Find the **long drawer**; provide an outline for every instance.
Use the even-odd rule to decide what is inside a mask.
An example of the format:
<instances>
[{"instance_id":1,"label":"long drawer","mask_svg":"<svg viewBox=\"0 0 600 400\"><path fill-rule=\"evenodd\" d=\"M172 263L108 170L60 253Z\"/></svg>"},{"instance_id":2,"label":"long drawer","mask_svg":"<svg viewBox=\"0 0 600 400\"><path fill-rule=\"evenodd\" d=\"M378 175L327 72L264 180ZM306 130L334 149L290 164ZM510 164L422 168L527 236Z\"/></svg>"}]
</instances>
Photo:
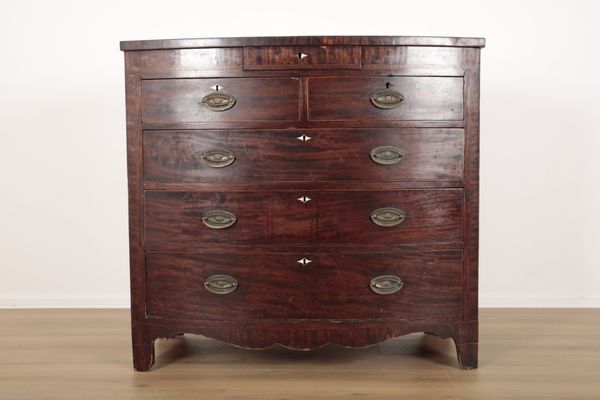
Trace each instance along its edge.
<instances>
[{"instance_id":1,"label":"long drawer","mask_svg":"<svg viewBox=\"0 0 600 400\"><path fill-rule=\"evenodd\" d=\"M463 88L464 82L462 77L382 77L308 77L308 119L315 121L390 121L413 120L440 120L455 121L463 119Z\"/></svg>"},{"instance_id":2,"label":"long drawer","mask_svg":"<svg viewBox=\"0 0 600 400\"><path fill-rule=\"evenodd\" d=\"M401 244L462 243L463 189L439 189L433 190L330 191L255 191L233 192L189 191L145 191L145 240L147 249L160 249L161 244L249 243L299 244L304 243L359 244Z\"/></svg>"},{"instance_id":3,"label":"long drawer","mask_svg":"<svg viewBox=\"0 0 600 400\"><path fill-rule=\"evenodd\" d=\"M146 265L147 312L150 317L161 318L224 320L304 319L416 319L428 317L456 317L460 315L461 295L462 250L445 250L395 253L285 254L212 254L147 252Z\"/></svg>"},{"instance_id":4,"label":"long drawer","mask_svg":"<svg viewBox=\"0 0 600 400\"><path fill-rule=\"evenodd\" d=\"M162 79L142 81L142 119L144 123L180 123L209 122L214 123L260 121L298 121L300 114L300 82L298 78L289 77L287 78L233 78L211 79Z\"/></svg>"},{"instance_id":5,"label":"long drawer","mask_svg":"<svg viewBox=\"0 0 600 400\"><path fill-rule=\"evenodd\" d=\"M165 183L273 181L357 181L361 182L388 181L459 181L463 179L464 133L463 129L367 129L363 130L337 130L229 131L148 131L144 133L144 175L146 182Z\"/></svg>"}]
</instances>

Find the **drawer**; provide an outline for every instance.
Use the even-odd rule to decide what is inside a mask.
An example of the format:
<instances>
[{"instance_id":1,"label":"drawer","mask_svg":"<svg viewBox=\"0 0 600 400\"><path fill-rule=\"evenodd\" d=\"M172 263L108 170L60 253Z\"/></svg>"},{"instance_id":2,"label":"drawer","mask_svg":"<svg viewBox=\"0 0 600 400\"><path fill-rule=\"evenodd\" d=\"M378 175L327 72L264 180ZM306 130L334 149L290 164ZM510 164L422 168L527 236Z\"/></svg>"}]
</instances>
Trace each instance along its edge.
<instances>
[{"instance_id":1,"label":"drawer","mask_svg":"<svg viewBox=\"0 0 600 400\"><path fill-rule=\"evenodd\" d=\"M146 258L146 284L147 312L151 318L226 320L305 319L417 319L429 317L456 317L460 315L461 296L462 250L443 250L399 253L281 254L213 254L148 252ZM312 261L304 266L297 261L302 259ZM386 277L372 282L376 277Z\"/></svg>"},{"instance_id":2,"label":"drawer","mask_svg":"<svg viewBox=\"0 0 600 400\"><path fill-rule=\"evenodd\" d=\"M142 119L144 123L182 123L205 122L216 123L225 122L264 121L298 121L300 114L300 87L298 78L224 78L220 79L162 79L142 81Z\"/></svg>"},{"instance_id":3,"label":"drawer","mask_svg":"<svg viewBox=\"0 0 600 400\"><path fill-rule=\"evenodd\" d=\"M285 46L267 47L248 47L244 48L244 69L249 70L271 70L294 69L361 69L361 50L360 46Z\"/></svg>"},{"instance_id":4,"label":"drawer","mask_svg":"<svg viewBox=\"0 0 600 400\"><path fill-rule=\"evenodd\" d=\"M272 131L146 131L143 136L144 174L146 182L165 183L275 181L459 181L463 178L464 133L462 129L372 129L364 130Z\"/></svg>"},{"instance_id":5,"label":"drawer","mask_svg":"<svg viewBox=\"0 0 600 400\"><path fill-rule=\"evenodd\" d=\"M365 78L313 77L308 79L308 119L315 121L363 121L446 120L463 120L463 77L383 77Z\"/></svg>"},{"instance_id":6,"label":"drawer","mask_svg":"<svg viewBox=\"0 0 600 400\"><path fill-rule=\"evenodd\" d=\"M145 232L146 248L160 249L161 244L250 243L300 244L306 243L355 244L408 244L431 243L458 243L462 241L463 189L427 189L421 190L343 191L249 191L245 192L169 191L145 191Z\"/></svg>"}]
</instances>

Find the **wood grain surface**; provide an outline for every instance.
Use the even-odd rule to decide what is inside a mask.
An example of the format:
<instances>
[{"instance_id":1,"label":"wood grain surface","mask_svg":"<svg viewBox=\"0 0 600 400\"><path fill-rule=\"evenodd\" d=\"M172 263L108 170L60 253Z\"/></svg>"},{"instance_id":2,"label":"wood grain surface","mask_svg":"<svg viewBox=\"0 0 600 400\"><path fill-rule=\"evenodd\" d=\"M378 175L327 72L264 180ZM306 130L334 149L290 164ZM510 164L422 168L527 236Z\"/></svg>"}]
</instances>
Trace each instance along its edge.
<instances>
[{"instance_id":1,"label":"wood grain surface","mask_svg":"<svg viewBox=\"0 0 600 400\"><path fill-rule=\"evenodd\" d=\"M241 253L209 254L148 252L147 259L148 316L177 319L238 320L243 321L295 319L357 320L378 319L419 319L436 316L455 317L460 315L462 251L458 250L390 253L349 253L245 254ZM404 287L396 293L385 295L376 294L369 287L370 280L381 275L393 275L402 278ZM228 294L213 294L204 287L204 283L211 275L224 275L234 277L238 283L237 290ZM295 344L302 348L314 347L310 340ZM303 266L299 261L306 258L310 262ZM282 343L289 346L293 343Z\"/></svg>"},{"instance_id":2,"label":"wood grain surface","mask_svg":"<svg viewBox=\"0 0 600 400\"><path fill-rule=\"evenodd\" d=\"M383 76L381 77L347 78L329 77L312 77L307 79L308 93L308 119L314 121L339 121L370 120L379 121L402 120L463 120L463 77L395 77ZM399 92L404 96L404 100L400 106L392 109L378 109L371 104L370 98L376 92L388 87Z\"/></svg>"},{"instance_id":3,"label":"wood grain surface","mask_svg":"<svg viewBox=\"0 0 600 400\"><path fill-rule=\"evenodd\" d=\"M175 122L179 123L196 122L276 121L293 121L299 119L300 97L300 83L299 78L290 77L286 78L247 78L197 79L163 80L145 80L142 84L143 95L142 106L142 118L144 123L158 123ZM213 91L216 85L222 86L224 91L234 96L236 101L235 105L229 110L222 112L212 111L202 106L202 98Z\"/></svg>"},{"instance_id":4,"label":"wood grain surface","mask_svg":"<svg viewBox=\"0 0 600 400\"><path fill-rule=\"evenodd\" d=\"M480 48L485 46L485 39L481 38L455 37L411 36L296 36L280 37L250 37L216 38L175 39L159 40L125 41L120 42L121 50L129 51L159 49L167 49L217 47L271 46L323 46L346 45L377 46L404 46L471 47Z\"/></svg>"},{"instance_id":5,"label":"wood grain surface","mask_svg":"<svg viewBox=\"0 0 600 400\"><path fill-rule=\"evenodd\" d=\"M244 69L249 70L272 70L295 69L360 69L361 65L361 46L264 46L262 47L244 47Z\"/></svg>"},{"instance_id":6,"label":"wood grain surface","mask_svg":"<svg viewBox=\"0 0 600 400\"><path fill-rule=\"evenodd\" d=\"M338 244L377 244L462 243L462 189L416 190L390 191L354 191L350 192L316 191L217 192L203 191L145 191L145 239L147 248L160 249L161 244L176 243L194 244L211 242L220 243L291 244L323 243ZM392 207L402 210L406 216L404 222L394 227L381 227L373 223L370 216L373 211L386 207ZM211 210L223 210L234 214L237 220L232 227L224 229L212 229L204 225L202 217ZM297 199L307 195L311 200L305 204Z\"/></svg>"},{"instance_id":7,"label":"wood grain surface","mask_svg":"<svg viewBox=\"0 0 600 400\"><path fill-rule=\"evenodd\" d=\"M196 76L217 73L222 75L270 76L274 70L285 70L294 69L294 73L305 75L321 75L329 64L322 65L317 68L311 68L312 63L331 60L328 49L339 48L332 46L289 46L286 55L286 65L278 65L276 60L282 64L281 54L267 55L272 66L259 69L247 61L244 66L244 48L238 47L173 49L163 50L143 50L131 52L132 60L131 71L141 72L144 77L160 77L162 73L172 74L176 73L183 77L187 74ZM463 76L468 64L467 55L471 48L451 47L387 46L363 46L360 51L356 46L344 47L352 52L344 51L342 60L335 56L336 62L342 61L348 63L345 75L361 74L360 69L376 73L383 71L413 75ZM293 60L304 48L313 49L318 53L311 53L316 57ZM252 57L258 57L260 47L247 47L245 52ZM357 54L362 54L362 59L355 60Z\"/></svg>"},{"instance_id":8,"label":"wood grain surface","mask_svg":"<svg viewBox=\"0 0 600 400\"><path fill-rule=\"evenodd\" d=\"M463 176L464 150L464 133L462 129L378 129L360 130L345 129L341 130L283 130L279 131L265 130L238 131L234 130L208 131L145 131L144 136L144 180L149 183L183 183L206 182L222 183L266 181L292 181L299 182L332 181L380 182L391 181L410 182L461 181ZM371 151L381 146L394 146L402 151L403 157L399 163L391 165L378 165L370 157ZM234 154L236 160L225 168L212 168L202 161L202 154L212 149L226 149Z\"/></svg>"},{"instance_id":9,"label":"wood grain surface","mask_svg":"<svg viewBox=\"0 0 600 400\"><path fill-rule=\"evenodd\" d=\"M396 73L400 72L404 74L450 76L463 76L465 70L468 66L467 56L469 49L456 47L427 47L405 46L362 46L362 69L376 71L388 71Z\"/></svg>"},{"instance_id":10,"label":"wood grain surface","mask_svg":"<svg viewBox=\"0 0 600 400\"><path fill-rule=\"evenodd\" d=\"M195 48L193 49L159 50L145 51L140 51L129 53L132 59L132 64L130 68L132 72L148 73L164 71L188 71L196 73L203 71L217 71L221 73L233 72L238 73L243 70L243 52L242 48Z\"/></svg>"}]
</instances>

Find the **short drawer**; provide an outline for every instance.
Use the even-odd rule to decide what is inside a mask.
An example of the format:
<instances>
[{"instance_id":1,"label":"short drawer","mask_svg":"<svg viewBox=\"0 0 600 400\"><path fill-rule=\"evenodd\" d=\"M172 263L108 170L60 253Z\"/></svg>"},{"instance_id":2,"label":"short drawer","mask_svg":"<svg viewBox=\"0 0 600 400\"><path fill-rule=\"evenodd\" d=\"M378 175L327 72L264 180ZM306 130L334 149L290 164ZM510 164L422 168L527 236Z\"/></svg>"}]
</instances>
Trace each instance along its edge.
<instances>
[{"instance_id":1,"label":"short drawer","mask_svg":"<svg viewBox=\"0 0 600 400\"><path fill-rule=\"evenodd\" d=\"M146 182L163 183L277 181L357 181L361 182L382 181L461 181L463 177L464 133L463 129L368 129L364 130L258 131L144 131L144 174Z\"/></svg>"},{"instance_id":2,"label":"short drawer","mask_svg":"<svg viewBox=\"0 0 600 400\"><path fill-rule=\"evenodd\" d=\"M426 189L418 190L336 191L256 191L238 192L180 191L145 191L145 239L147 248L159 250L162 244L248 243L301 244L305 243L356 244L395 244L460 243L462 239L463 189Z\"/></svg>"},{"instance_id":3,"label":"short drawer","mask_svg":"<svg viewBox=\"0 0 600 400\"><path fill-rule=\"evenodd\" d=\"M257 121L297 121L300 115L299 106L299 78L223 78L221 79L168 79L144 80L142 84L142 119L144 123L188 123L207 122L211 123Z\"/></svg>"},{"instance_id":4,"label":"short drawer","mask_svg":"<svg viewBox=\"0 0 600 400\"><path fill-rule=\"evenodd\" d=\"M267 47L248 47L244 48L244 69L249 70L271 70L294 69L360 69L361 65L361 50L360 46L293 46Z\"/></svg>"},{"instance_id":5,"label":"short drawer","mask_svg":"<svg viewBox=\"0 0 600 400\"><path fill-rule=\"evenodd\" d=\"M461 296L462 250L444 250L394 253L235 254L212 254L148 252L146 258L147 311L150 317L159 318L213 320L318 319L417 319L431 317L455 317L460 315Z\"/></svg>"},{"instance_id":6,"label":"short drawer","mask_svg":"<svg viewBox=\"0 0 600 400\"><path fill-rule=\"evenodd\" d=\"M319 121L401 121L405 120L454 121L463 120L463 77L383 77L365 78L316 77L308 78L308 120Z\"/></svg>"}]
</instances>

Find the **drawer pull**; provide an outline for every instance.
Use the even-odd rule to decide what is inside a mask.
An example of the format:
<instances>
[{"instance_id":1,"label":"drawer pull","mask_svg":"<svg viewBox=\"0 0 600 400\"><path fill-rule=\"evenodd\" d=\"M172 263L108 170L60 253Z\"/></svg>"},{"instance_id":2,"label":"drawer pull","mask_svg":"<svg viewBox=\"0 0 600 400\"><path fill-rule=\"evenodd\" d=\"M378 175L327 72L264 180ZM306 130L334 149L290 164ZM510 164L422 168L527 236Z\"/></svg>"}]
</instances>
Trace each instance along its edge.
<instances>
[{"instance_id":1,"label":"drawer pull","mask_svg":"<svg viewBox=\"0 0 600 400\"><path fill-rule=\"evenodd\" d=\"M236 219L235 215L227 211L221 210L214 210L206 212L202 218L202 222L208 227L212 229L223 229L228 228L232 226L236 223Z\"/></svg>"},{"instance_id":2,"label":"drawer pull","mask_svg":"<svg viewBox=\"0 0 600 400\"><path fill-rule=\"evenodd\" d=\"M231 165L235 161L235 157L234 153L228 150L224 149L209 149L201 154L201 161L208 166L214 168L222 168Z\"/></svg>"},{"instance_id":3,"label":"drawer pull","mask_svg":"<svg viewBox=\"0 0 600 400\"><path fill-rule=\"evenodd\" d=\"M402 289L405 283L399 277L392 275L383 275L374 278L371 280L370 285L371 290L377 294L383 295L387 295L395 293Z\"/></svg>"},{"instance_id":4,"label":"drawer pull","mask_svg":"<svg viewBox=\"0 0 600 400\"><path fill-rule=\"evenodd\" d=\"M381 146L375 148L371 150L370 155L371 159L376 163L382 165L390 165L395 164L401 161L405 156L402 151L402 150L394 146Z\"/></svg>"},{"instance_id":5,"label":"drawer pull","mask_svg":"<svg viewBox=\"0 0 600 400\"><path fill-rule=\"evenodd\" d=\"M215 91L210 93L203 97L202 101L202 105L212 111L219 112L225 111L231 109L235 105L236 101L235 97L231 94L223 91Z\"/></svg>"},{"instance_id":6,"label":"drawer pull","mask_svg":"<svg viewBox=\"0 0 600 400\"><path fill-rule=\"evenodd\" d=\"M383 109L392 109L401 105L404 100L404 96L399 92L395 90L389 89L384 89L376 92L372 95L370 99L373 105L378 108Z\"/></svg>"},{"instance_id":7,"label":"drawer pull","mask_svg":"<svg viewBox=\"0 0 600 400\"><path fill-rule=\"evenodd\" d=\"M238 283L236 279L232 277L225 275L213 275L208 277L204 284L205 288L212 293L217 294L228 294L233 292L238 288Z\"/></svg>"},{"instance_id":8,"label":"drawer pull","mask_svg":"<svg viewBox=\"0 0 600 400\"><path fill-rule=\"evenodd\" d=\"M396 208L388 207L384 207L376 210L371 213L371 218L372 222L379 226L384 227L392 227L396 226L400 224L404 221L406 217L405 213L401 210Z\"/></svg>"},{"instance_id":9,"label":"drawer pull","mask_svg":"<svg viewBox=\"0 0 600 400\"><path fill-rule=\"evenodd\" d=\"M296 56L297 56L297 58L301 60L309 56L308 55L308 54L302 52L298 52Z\"/></svg>"}]
</instances>

